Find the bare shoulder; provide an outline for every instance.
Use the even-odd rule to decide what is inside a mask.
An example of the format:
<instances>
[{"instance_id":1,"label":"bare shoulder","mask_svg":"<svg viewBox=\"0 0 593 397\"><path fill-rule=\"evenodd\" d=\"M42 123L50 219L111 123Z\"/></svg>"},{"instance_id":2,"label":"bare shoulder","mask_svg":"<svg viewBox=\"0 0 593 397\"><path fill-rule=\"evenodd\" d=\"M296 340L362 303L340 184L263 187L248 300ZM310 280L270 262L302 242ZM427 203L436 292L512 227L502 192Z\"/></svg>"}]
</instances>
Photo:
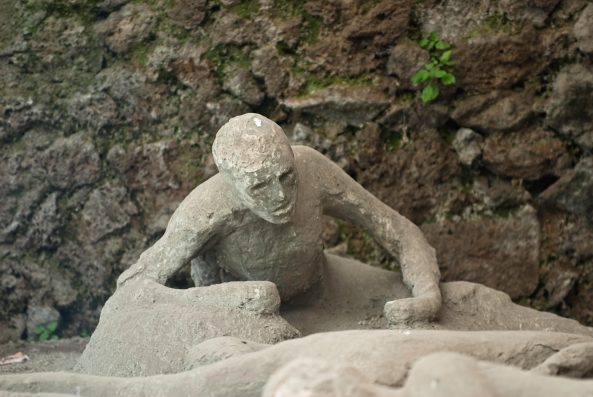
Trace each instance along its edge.
<instances>
[{"instance_id":1,"label":"bare shoulder","mask_svg":"<svg viewBox=\"0 0 593 397\"><path fill-rule=\"evenodd\" d=\"M225 222L240 205L219 173L218 173L192 190L180 204L171 219L170 225L174 224L178 226L196 227L200 225L214 225L218 223Z\"/></svg>"},{"instance_id":2,"label":"bare shoulder","mask_svg":"<svg viewBox=\"0 0 593 397\"><path fill-rule=\"evenodd\" d=\"M319 178L335 171L334 168L339 168L332 161L316 150L307 146L295 145L297 146L292 146L293 152L295 156L295 161L298 169L306 172L306 174L312 177L315 176Z\"/></svg>"}]
</instances>

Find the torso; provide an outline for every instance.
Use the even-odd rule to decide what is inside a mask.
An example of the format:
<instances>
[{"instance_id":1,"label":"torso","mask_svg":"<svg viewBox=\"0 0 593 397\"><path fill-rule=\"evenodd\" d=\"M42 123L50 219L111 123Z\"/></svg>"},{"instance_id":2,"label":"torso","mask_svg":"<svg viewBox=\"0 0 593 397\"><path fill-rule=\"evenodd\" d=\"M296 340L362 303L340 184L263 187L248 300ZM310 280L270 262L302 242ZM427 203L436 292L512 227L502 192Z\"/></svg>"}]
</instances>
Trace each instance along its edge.
<instances>
[{"instance_id":1,"label":"torso","mask_svg":"<svg viewBox=\"0 0 593 397\"><path fill-rule=\"evenodd\" d=\"M285 224L272 224L248 212L235 231L223 237L207 251L203 253L202 260L211 263L215 263L238 280L266 280L276 283L282 299L286 300L306 290L320 279L324 257L321 224L321 208L319 195L315 188L316 184L308 184L306 178L307 173L306 164L300 163L297 151L295 151L299 187L295 212L291 220Z\"/></svg>"}]
</instances>

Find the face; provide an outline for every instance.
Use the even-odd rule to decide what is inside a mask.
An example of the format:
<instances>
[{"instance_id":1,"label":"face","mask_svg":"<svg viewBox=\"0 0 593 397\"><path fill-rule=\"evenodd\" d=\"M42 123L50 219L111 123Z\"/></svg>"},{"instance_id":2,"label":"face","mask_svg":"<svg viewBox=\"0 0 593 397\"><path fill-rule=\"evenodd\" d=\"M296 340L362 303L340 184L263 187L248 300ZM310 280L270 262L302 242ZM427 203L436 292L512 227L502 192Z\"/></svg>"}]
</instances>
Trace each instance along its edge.
<instances>
[{"instance_id":1,"label":"face","mask_svg":"<svg viewBox=\"0 0 593 397\"><path fill-rule=\"evenodd\" d=\"M262 166L249 172L238 170L230 175L231 179L241 201L253 212L261 218L271 223L278 224L288 223L293 214L296 206L297 190L297 175L292 152L289 146L285 148L278 148L274 151L274 155L257 160Z\"/></svg>"}]
</instances>

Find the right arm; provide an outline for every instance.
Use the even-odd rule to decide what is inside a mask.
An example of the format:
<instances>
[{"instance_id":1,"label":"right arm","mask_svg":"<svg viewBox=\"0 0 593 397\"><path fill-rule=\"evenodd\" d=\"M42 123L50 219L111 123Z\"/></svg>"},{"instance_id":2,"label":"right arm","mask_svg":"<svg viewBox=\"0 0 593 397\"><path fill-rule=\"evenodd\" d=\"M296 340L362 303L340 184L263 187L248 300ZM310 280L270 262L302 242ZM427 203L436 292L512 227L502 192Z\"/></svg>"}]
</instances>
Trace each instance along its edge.
<instances>
[{"instance_id":1,"label":"right arm","mask_svg":"<svg viewBox=\"0 0 593 397\"><path fill-rule=\"evenodd\" d=\"M119 276L117 283L118 288L130 280L140 277L152 279L161 284L165 284L168 279L184 265L188 265L191 259L197 256L208 242L222 233L225 226L229 224L227 217L231 214L231 207L217 189L210 189L204 188L206 184L216 187L212 179L197 187L180 205L171 218L164 234L154 245L142 253L138 261Z\"/></svg>"}]
</instances>

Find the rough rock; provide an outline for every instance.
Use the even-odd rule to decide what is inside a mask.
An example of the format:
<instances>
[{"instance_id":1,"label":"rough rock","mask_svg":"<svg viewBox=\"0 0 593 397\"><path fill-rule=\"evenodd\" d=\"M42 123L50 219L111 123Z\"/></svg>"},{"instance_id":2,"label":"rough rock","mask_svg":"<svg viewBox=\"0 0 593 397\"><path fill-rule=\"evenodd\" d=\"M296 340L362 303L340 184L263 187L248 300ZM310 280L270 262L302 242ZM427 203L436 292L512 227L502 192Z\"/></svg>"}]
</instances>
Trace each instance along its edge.
<instances>
[{"instance_id":1,"label":"rough rock","mask_svg":"<svg viewBox=\"0 0 593 397\"><path fill-rule=\"evenodd\" d=\"M534 32L528 30L523 33L515 35L487 37L480 37L459 45L455 50L455 58L454 73L457 78L457 86L467 91L488 92L494 89L509 88L524 80L529 76L539 72L545 65L545 61L540 55L542 51L541 44Z\"/></svg>"},{"instance_id":2,"label":"rough rock","mask_svg":"<svg viewBox=\"0 0 593 397\"><path fill-rule=\"evenodd\" d=\"M249 44L253 44L261 42L263 38L263 31L254 20L249 20L233 13L227 13L217 20L214 26L213 25L211 35L214 45L218 45L231 46L229 45L241 46Z\"/></svg>"},{"instance_id":3,"label":"rough rock","mask_svg":"<svg viewBox=\"0 0 593 397\"><path fill-rule=\"evenodd\" d=\"M582 12L579 18L574 26L574 35L577 40L579 49L584 53L589 54L593 54L593 4L589 4Z\"/></svg>"},{"instance_id":4,"label":"rough rock","mask_svg":"<svg viewBox=\"0 0 593 397\"><path fill-rule=\"evenodd\" d=\"M85 232L91 242L95 242L108 235L128 225L132 215L136 214L138 210L128 196L126 189L122 186L107 184L93 191L81 212L81 218L83 222Z\"/></svg>"},{"instance_id":5,"label":"rough rock","mask_svg":"<svg viewBox=\"0 0 593 397\"><path fill-rule=\"evenodd\" d=\"M167 14L174 23L178 24L187 29L197 28L205 18L207 10L207 0L175 0L170 3L170 7Z\"/></svg>"},{"instance_id":6,"label":"rough rock","mask_svg":"<svg viewBox=\"0 0 593 397\"><path fill-rule=\"evenodd\" d=\"M590 197L593 197L593 157L586 157L579 161L575 167L567 172L560 179L547 189L540 195L540 200L545 204L555 206L575 215L586 216L590 217L591 211L593 208L593 202Z\"/></svg>"},{"instance_id":7,"label":"rough rock","mask_svg":"<svg viewBox=\"0 0 593 397\"><path fill-rule=\"evenodd\" d=\"M463 127L470 128L482 133L489 133L497 131L503 131L516 130L528 123L533 114L532 110L533 104L533 95L528 92L507 92L496 91L482 95L471 96L457 103L450 117Z\"/></svg>"},{"instance_id":8,"label":"rough rock","mask_svg":"<svg viewBox=\"0 0 593 397\"><path fill-rule=\"evenodd\" d=\"M35 213L31 221L27 234L27 238L30 246L36 248L55 248L61 241L58 231L61 226L61 218L58 212L58 207L57 203L58 193L54 192L48 196Z\"/></svg>"},{"instance_id":9,"label":"rough rock","mask_svg":"<svg viewBox=\"0 0 593 397\"><path fill-rule=\"evenodd\" d=\"M99 156L95 149L94 145L88 140L84 134L80 133L64 138L56 139L52 146L45 151L41 156L41 161L46 171L48 180L54 187L61 189L70 189L92 183L98 180L100 176L101 168Z\"/></svg>"},{"instance_id":10,"label":"rough rock","mask_svg":"<svg viewBox=\"0 0 593 397\"><path fill-rule=\"evenodd\" d=\"M107 19L96 26L96 30L111 50L117 53L123 53L127 51L147 39L156 25L157 19L148 6L144 4L136 3L132 3L126 5L119 10L111 13Z\"/></svg>"},{"instance_id":11,"label":"rough rock","mask_svg":"<svg viewBox=\"0 0 593 397\"><path fill-rule=\"evenodd\" d=\"M386 60L384 56L388 53L390 47L407 33L411 8L410 2L406 0L389 1L385 0L375 5L364 13L364 8L355 3L331 2L327 5L319 4L324 2L309 1L307 8L319 15L324 15L326 10L330 19L337 15L340 21L338 29L322 29L315 38L305 45L304 57L309 65L309 69L314 72L323 71L330 75L358 76L363 73L371 72L384 65Z\"/></svg>"},{"instance_id":12,"label":"rough rock","mask_svg":"<svg viewBox=\"0 0 593 397\"><path fill-rule=\"evenodd\" d=\"M593 117L593 68L584 64L573 64L565 67L559 72L553 84L553 90L545 109L547 113L546 122L551 128L566 136L575 140L585 148L593 149L593 126L590 121Z\"/></svg>"},{"instance_id":13,"label":"rough rock","mask_svg":"<svg viewBox=\"0 0 593 397\"><path fill-rule=\"evenodd\" d=\"M390 53L386 68L388 73L399 77L399 83L401 88L406 89L412 88L413 86L410 80L413 75L419 70L429 61L430 57L427 51L421 48L415 43L410 40L404 40L393 48Z\"/></svg>"},{"instance_id":14,"label":"rough rock","mask_svg":"<svg viewBox=\"0 0 593 397\"><path fill-rule=\"evenodd\" d=\"M26 316L23 314L17 314L8 321L4 321L0 322L0 343L4 344L11 341L16 341L20 340L23 336L25 332L26 328Z\"/></svg>"},{"instance_id":15,"label":"rough rock","mask_svg":"<svg viewBox=\"0 0 593 397\"><path fill-rule=\"evenodd\" d=\"M417 224L421 224L435 215L439 204L446 203L450 200L452 183L462 172L455 151L441 138L436 136L435 131L425 130L419 134L418 138L410 142L397 151L395 155L385 156L376 164L357 175L361 184L387 204ZM416 181L423 181L419 185Z\"/></svg>"},{"instance_id":16,"label":"rough rock","mask_svg":"<svg viewBox=\"0 0 593 397\"><path fill-rule=\"evenodd\" d=\"M495 174L515 178L530 180L536 180L546 176L559 175L567 165L567 150L564 143L549 132L537 128L521 132L492 134L485 139L483 147L483 158L485 166Z\"/></svg>"},{"instance_id":17,"label":"rough rock","mask_svg":"<svg viewBox=\"0 0 593 397\"><path fill-rule=\"evenodd\" d=\"M178 290L168 288L149 280L140 280L138 285L133 283L118 289L104 306L99 324L79 361L79 369L87 373L116 376L141 376L181 372L185 367L186 351L204 340L219 336L232 336L249 340L258 343L270 344L298 336L298 332L278 315L280 300L276 287L270 282L225 283L212 286Z\"/></svg>"},{"instance_id":18,"label":"rough rock","mask_svg":"<svg viewBox=\"0 0 593 397\"><path fill-rule=\"evenodd\" d=\"M69 101L68 108L69 112L77 121L80 126L90 126L96 130L100 130L105 127L117 125L119 113L115 101L107 94L103 92L95 92L86 94L76 93Z\"/></svg>"},{"instance_id":19,"label":"rough rock","mask_svg":"<svg viewBox=\"0 0 593 397\"><path fill-rule=\"evenodd\" d=\"M37 55L42 63L47 65L77 67L83 69L89 69L96 73L100 68L100 56L98 52L91 53L96 44L92 42L88 30L79 18L60 18L52 15L45 19L41 27L36 31L31 43L31 48Z\"/></svg>"},{"instance_id":20,"label":"rough rock","mask_svg":"<svg viewBox=\"0 0 593 397\"><path fill-rule=\"evenodd\" d=\"M252 71L255 76L264 80L268 96L274 97L280 97L295 90L294 84L294 79L290 72L292 61L286 58L282 58L274 46L266 46L252 52Z\"/></svg>"},{"instance_id":21,"label":"rough rock","mask_svg":"<svg viewBox=\"0 0 593 397\"><path fill-rule=\"evenodd\" d=\"M248 70L242 69L238 69L228 74L223 83L223 87L238 98L251 106L258 106L262 101L265 94L261 91L252 75Z\"/></svg>"},{"instance_id":22,"label":"rough rock","mask_svg":"<svg viewBox=\"0 0 593 397\"><path fill-rule=\"evenodd\" d=\"M434 32L442 39L448 42L457 42L479 27L483 22L496 13L496 8L494 2L490 0L453 0L445 2L440 2L436 5L430 4L420 13L421 17L421 27L423 35L427 37L430 33Z\"/></svg>"},{"instance_id":23,"label":"rough rock","mask_svg":"<svg viewBox=\"0 0 593 397\"><path fill-rule=\"evenodd\" d=\"M472 193L481 199L486 206L492 209L500 207L505 208L514 208L523 205L531 200L531 195L524 187L517 183L512 183L497 177L492 178L481 177L475 179L472 188Z\"/></svg>"},{"instance_id":24,"label":"rough rock","mask_svg":"<svg viewBox=\"0 0 593 397\"><path fill-rule=\"evenodd\" d=\"M361 166L366 167L367 165L377 163L380 159L383 153L383 143L379 126L375 123L369 123L357 133L356 138L358 153L358 161Z\"/></svg>"},{"instance_id":25,"label":"rough rock","mask_svg":"<svg viewBox=\"0 0 593 397\"><path fill-rule=\"evenodd\" d=\"M280 102L286 107L295 112L299 111L304 113L308 113L324 117L330 119L343 121L353 125L361 125L372 120L380 114L389 104L389 98L380 90L372 87L364 86L335 86L315 92L307 97L295 97L286 99Z\"/></svg>"},{"instance_id":26,"label":"rough rock","mask_svg":"<svg viewBox=\"0 0 593 397\"><path fill-rule=\"evenodd\" d=\"M18 137L36 125L41 124L51 124L51 118L41 105L35 103L32 99L16 98L2 98L0 101L0 140L6 140L13 139Z\"/></svg>"},{"instance_id":27,"label":"rough rock","mask_svg":"<svg viewBox=\"0 0 593 397\"><path fill-rule=\"evenodd\" d=\"M59 312L54 308L50 306L44 306L30 305L27 310L27 320L26 324L27 334L30 338L34 337L36 335L35 331L37 327L42 326L46 326L52 322L60 322L61 316Z\"/></svg>"},{"instance_id":28,"label":"rough rock","mask_svg":"<svg viewBox=\"0 0 593 397\"><path fill-rule=\"evenodd\" d=\"M560 0L531 0L519 2L516 2L512 0L503 0L499 2L500 11L504 13L505 17L512 21L520 22L527 21L536 27L541 28L545 26L546 21L552 12L554 11Z\"/></svg>"},{"instance_id":29,"label":"rough rock","mask_svg":"<svg viewBox=\"0 0 593 397\"><path fill-rule=\"evenodd\" d=\"M477 159L482 155L483 137L471 129L463 128L458 130L452 143L453 147L457 153L462 164L468 166L472 166Z\"/></svg>"},{"instance_id":30,"label":"rough rock","mask_svg":"<svg viewBox=\"0 0 593 397\"><path fill-rule=\"evenodd\" d=\"M539 223L533 207L525 206L507 218L495 218L476 220L447 221L441 224L424 224L422 228L429 242L435 247L443 280L464 280L480 283L507 293L513 298L528 296L535 290L539 280L538 273L540 236Z\"/></svg>"}]
</instances>

